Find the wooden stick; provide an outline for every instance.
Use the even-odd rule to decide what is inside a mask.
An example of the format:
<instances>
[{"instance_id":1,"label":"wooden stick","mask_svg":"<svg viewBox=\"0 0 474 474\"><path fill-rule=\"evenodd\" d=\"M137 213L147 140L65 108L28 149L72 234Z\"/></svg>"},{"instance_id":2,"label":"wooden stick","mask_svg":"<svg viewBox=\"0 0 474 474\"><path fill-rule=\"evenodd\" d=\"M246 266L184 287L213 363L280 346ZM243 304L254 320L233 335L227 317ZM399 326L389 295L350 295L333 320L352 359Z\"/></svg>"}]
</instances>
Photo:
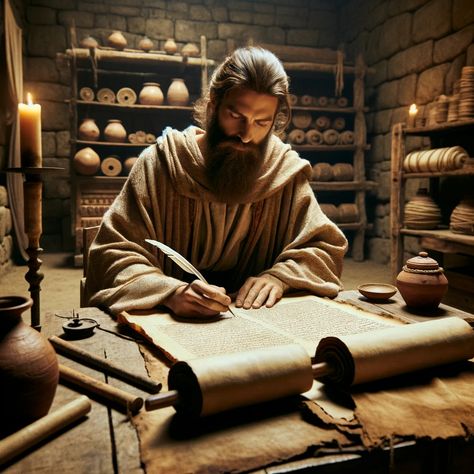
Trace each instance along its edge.
<instances>
[{"instance_id":1,"label":"wooden stick","mask_svg":"<svg viewBox=\"0 0 474 474\"><path fill-rule=\"evenodd\" d=\"M122 406L133 413L137 413L143 405L143 398L133 395L118 388L109 385L92 377L70 368L62 364L59 364L60 380L68 382L81 388L83 388L106 399Z\"/></svg>"},{"instance_id":2,"label":"wooden stick","mask_svg":"<svg viewBox=\"0 0 474 474\"><path fill-rule=\"evenodd\" d=\"M176 390L169 390L171 391L161 393L157 395L149 396L145 401L145 409L148 411L154 410L174 405L179 401L179 392Z\"/></svg>"},{"instance_id":3,"label":"wooden stick","mask_svg":"<svg viewBox=\"0 0 474 474\"><path fill-rule=\"evenodd\" d=\"M91 402L87 396L83 395L78 398L27 426L0 441L0 466L31 447L84 416L91 410Z\"/></svg>"},{"instance_id":4,"label":"wooden stick","mask_svg":"<svg viewBox=\"0 0 474 474\"><path fill-rule=\"evenodd\" d=\"M120 379L146 391L150 393L156 393L161 390L162 384L154 381L145 377L127 372L117 365L105 359L101 358L70 343L56 336L51 336L49 340L55 349L57 353L61 354L82 363L89 367L102 370L107 374L115 376Z\"/></svg>"}]
</instances>

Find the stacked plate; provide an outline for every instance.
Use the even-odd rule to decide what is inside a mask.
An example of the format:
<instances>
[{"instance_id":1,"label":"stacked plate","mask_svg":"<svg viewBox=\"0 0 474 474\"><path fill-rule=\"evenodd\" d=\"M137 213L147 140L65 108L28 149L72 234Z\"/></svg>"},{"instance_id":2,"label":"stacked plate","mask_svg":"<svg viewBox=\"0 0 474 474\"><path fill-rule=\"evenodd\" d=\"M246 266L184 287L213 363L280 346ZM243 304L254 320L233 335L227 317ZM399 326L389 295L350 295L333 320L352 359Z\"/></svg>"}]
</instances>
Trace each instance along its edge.
<instances>
[{"instance_id":1,"label":"stacked plate","mask_svg":"<svg viewBox=\"0 0 474 474\"><path fill-rule=\"evenodd\" d=\"M474 235L474 199L464 199L459 203L453 211L450 218L450 228L453 232Z\"/></svg>"},{"instance_id":2,"label":"stacked plate","mask_svg":"<svg viewBox=\"0 0 474 474\"><path fill-rule=\"evenodd\" d=\"M427 190L424 188L420 188L416 196L413 198L406 204L404 212L404 224L406 228L422 230L434 229L441 223L441 213L439 208L432 198L427 194Z\"/></svg>"},{"instance_id":3,"label":"stacked plate","mask_svg":"<svg viewBox=\"0 0 474 474\"><path fill-rule=\"evenodd\" d=\"M460 82L460 90L459 113L458 120L463 120L470 119L474 118L474 66L463 66Z\"/></svg>"}]
</instances>

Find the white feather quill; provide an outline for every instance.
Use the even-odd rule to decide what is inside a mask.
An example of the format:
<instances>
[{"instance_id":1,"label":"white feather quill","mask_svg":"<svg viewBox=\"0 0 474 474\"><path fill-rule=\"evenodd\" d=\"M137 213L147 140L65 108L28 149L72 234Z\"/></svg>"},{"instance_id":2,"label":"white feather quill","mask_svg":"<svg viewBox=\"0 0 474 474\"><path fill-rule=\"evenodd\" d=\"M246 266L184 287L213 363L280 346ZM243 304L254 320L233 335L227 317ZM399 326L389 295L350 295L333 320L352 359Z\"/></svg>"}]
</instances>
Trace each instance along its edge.
<instances>
[{"instance_id":1,"label":"white feather quill","mask_svg":"<svg viewBox=\"0 0 474 474\"><path fill-rule=\"evenodd\" d=\"M178 265L181 269L190 274L195 275L198 279L207 284L209 284L202 274L200 273L198 269L191 264L187 259L178 252L170 247L166 245L161 242L151 239L145 239L146 242L151 244L157 247L167 256ZM234 314L229 307L229 311L233 316Z\"/></svg>"}]
</instances>

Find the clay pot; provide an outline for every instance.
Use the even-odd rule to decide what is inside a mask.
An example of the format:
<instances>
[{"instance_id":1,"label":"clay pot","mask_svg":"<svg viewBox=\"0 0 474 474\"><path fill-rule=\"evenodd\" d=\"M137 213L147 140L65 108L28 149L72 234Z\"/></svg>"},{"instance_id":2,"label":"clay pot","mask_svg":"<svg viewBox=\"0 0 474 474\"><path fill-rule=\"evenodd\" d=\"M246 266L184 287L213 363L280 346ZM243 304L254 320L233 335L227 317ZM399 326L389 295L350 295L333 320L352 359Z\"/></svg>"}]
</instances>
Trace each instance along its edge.
<instances>
[{"instance_id":1,"label":"clay pot","mask_svg":"<svg viewBox=\"0 0 474 474\"><path fill-rule=\"evenodd\" d=\"M181 51L182 56L198 57L200 53L199 52L199 48L193 43L188 43L183 46L183 47Z\"/></svg>"},{"instance_id":2,"label":"clay pot","mask_svg":"<svg viewBox=\"0 0 474 474\"><path fill-rule=\"evenodd\" d=\"M171 105L180 106L184 106L188 104L189 100L189 92L185 84L183 79L179 78L173 78L171 84L168 89L167 94L167 102Z\"/></svg>"},{"instance_id":3,"label":"clay pot","mask_svg":"<svg viewBox=\"0 0 474 474\"><path fill-rule=\"evenodd\" d=\"M448 288L448 281L443 270L434 259L430 258L426 252L420 252L419 255L408 260L402 270L397 276L396 285L407 305L416 308L437 308Z\"/></svg>"},{"instance_id":4,"label":"clay pot","mask_svg":"<svg viewBox=\"0 0 474 474\"><path fill-rule=\"evenodd\" d=\"M176 53L178 48L173 38L168 38L164 45L164 50L166 53L171 55Z\"/></svg>"},{"instance_id":5,"label":"clay pot","mask_svg":"<svg viewBox=\"0 0 474 474\"><path fill-rule=\"evenodd\" d=\"M153 49L153 44L152 40L145 36L140 40L138 44L138 48L146 52L148 52Z\"/></svg>"},{"instance_id":6,"label":"clay pot","mask_svg":"<svg viewBox=\"0 0 474 474\"><path fill-rule=\"evenodd\" d=\"M93 118L84 118L78 130L78 138L82 140L93 141L97 141L100 136L100 131Z\"/></svg>"},{"instance_id":7,"label":"clay pot","mask_svg":"<svg viewBox=\"0 0 474 474\"><path fill-rule=\"evenodd\" d=\"M45 337L22 321L21 314L32 306L32 299L20 296L1 296L0 302L0 438L46 415L50 409L55 393L59 376L58 361L55 351Z\"/></svg>"},{"instance_id":8,"label":"clay pot","mask_svg":"<svg viewBox=\"0 0 474 474\"><path fill-rule=\"evenodd\" d=\"M86 147L78 151L75 155L73 159L73 164L76 172L82 175L93 175L97 172L100 167L100 158L98 154L90 147Z\"/></svg>"},{"instance_id":9,"label":"clay pot","mask_svg":"<svg viewBox=\"0 0 474 474\"><path fill-rule=\"evenodd\" d=\"M144 83L143 87L139 94L139 103L145 105L161 105L164 100L164 96L159 83L148 82Z\"/></svg>"},{"instance_id":10,"label":"clay pot","mask_svg":"<svg viewBox=\"0 0 474 474\"><path fill-rule=\"evenodd\" d=\"M98 43L96 39L91 36L87 36L80 41L80 47L85 48L94 48L98 47Z\"/></svg>"},{"instance_id":11,"label":"clay pot","mask_svg":"<svg viewBox=\"0 0 474 474\"><path fill-rule=\"evenodd\" d=\"M107 42L109 46L118 50L123 50L127 45L127 41L123 34L119 31L115 31L107 38Z\"/></svg>"},{"instance_id":12,"label":"clay pot","mask_svg":"<svg viewBox=\"0 0 474 474\"><path fill-rule=\"evenodd\" d=\"M108 120L107 125L104 130L104 137L105 141L109 142L122 143L127 140L127 133L125 129L122 124L121 120L115 119Z\"/></svg>"},{"instance_id":13,"label":"clay pot","mask_svg":"<svg viewBox=\"0 0 474 474\"><path fill-rule=\"evenodd\" d=\"M128 175L136 161L137 161L138 157L128 157L124 162L124 171L126 175Z\"/></svg>"}]
</instances>

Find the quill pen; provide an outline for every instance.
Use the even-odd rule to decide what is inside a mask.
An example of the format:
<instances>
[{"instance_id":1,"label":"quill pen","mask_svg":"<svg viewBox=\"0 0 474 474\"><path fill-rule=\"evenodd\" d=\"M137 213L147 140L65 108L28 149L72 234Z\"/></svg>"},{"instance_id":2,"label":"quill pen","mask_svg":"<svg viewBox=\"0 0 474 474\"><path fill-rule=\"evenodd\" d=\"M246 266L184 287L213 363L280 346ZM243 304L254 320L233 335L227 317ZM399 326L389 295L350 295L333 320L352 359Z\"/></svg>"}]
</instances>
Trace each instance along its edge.
<instances>
[{"instance_id":1,"label":"quill pen","mask_svg":"<svg viewBox=\"0 0 474 474\"><path fill-rule=\"evenodd\" d=\"M151 239L145 239L146 242L151 244L157 247L167 256L178 265L181 269L190 274L194 275L201 281L207 284L209 284L202 274L200 273L198 269L191 264L187 259L178 252L170 247L158 241ZM234 317L235 315L229 307L229 311Z\"/></svg>"}]
</instances>

